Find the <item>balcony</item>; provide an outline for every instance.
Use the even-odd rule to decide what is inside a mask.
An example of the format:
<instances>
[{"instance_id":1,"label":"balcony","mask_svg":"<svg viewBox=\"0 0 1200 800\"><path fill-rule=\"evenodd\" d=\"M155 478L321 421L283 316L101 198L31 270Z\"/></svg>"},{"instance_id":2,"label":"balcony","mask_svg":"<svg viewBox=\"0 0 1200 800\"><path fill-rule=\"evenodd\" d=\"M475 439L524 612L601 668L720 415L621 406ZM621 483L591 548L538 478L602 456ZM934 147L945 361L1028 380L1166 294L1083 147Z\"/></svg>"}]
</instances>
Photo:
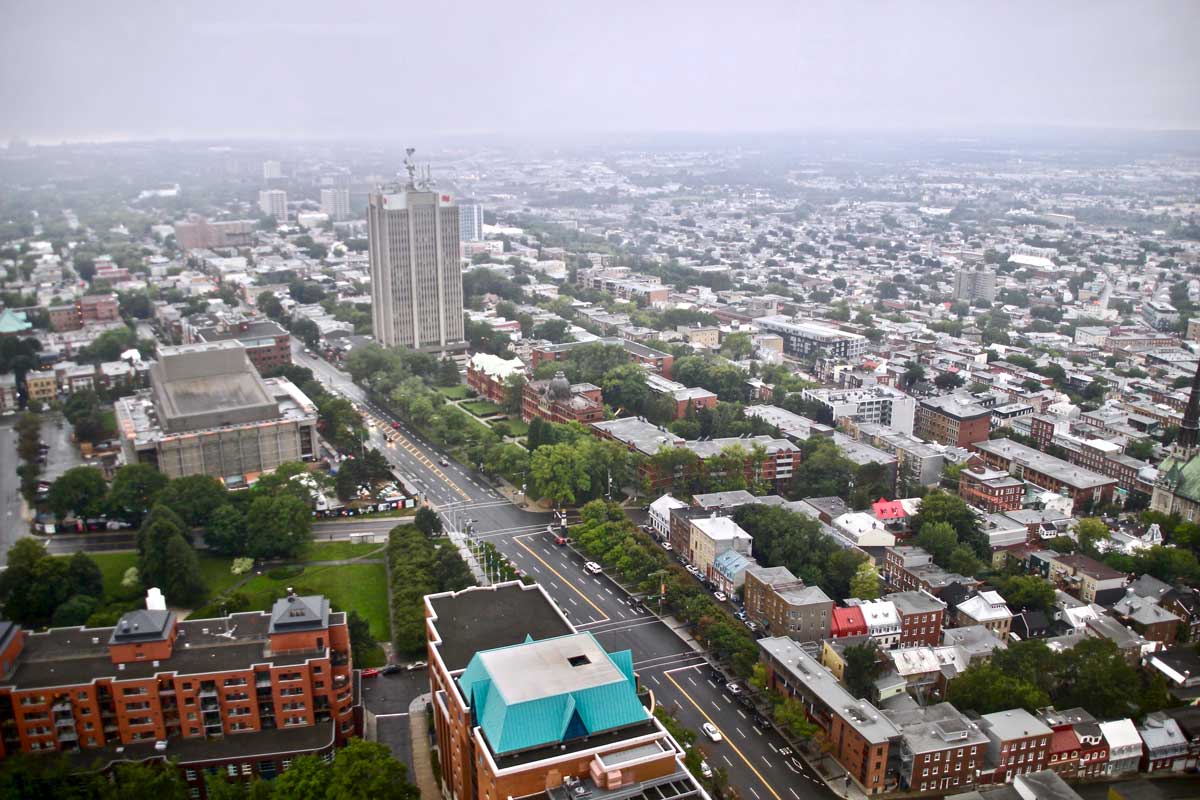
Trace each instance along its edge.
<instances>
[{"instance_id":1,"label":"balcony","mask_svg":"<svg viewBox=\"0 0 1200 800\"><path fill-rule=\"evenodd\" d=\"M57 741L61 743L66 742L78 742L78 737L77 732L73 729L64 729L57 732Z\"/></svg>"}]
</instances>

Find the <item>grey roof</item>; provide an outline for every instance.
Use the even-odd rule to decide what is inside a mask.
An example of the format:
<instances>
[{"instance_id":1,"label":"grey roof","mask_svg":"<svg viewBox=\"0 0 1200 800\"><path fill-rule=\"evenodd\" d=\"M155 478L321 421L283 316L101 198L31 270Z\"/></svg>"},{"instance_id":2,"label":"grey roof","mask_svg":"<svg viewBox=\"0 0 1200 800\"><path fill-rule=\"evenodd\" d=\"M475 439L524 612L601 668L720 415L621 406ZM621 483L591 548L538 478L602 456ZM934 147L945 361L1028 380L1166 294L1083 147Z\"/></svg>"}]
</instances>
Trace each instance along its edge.
<instances>
[{"instance_id":1,"label":"grey roof","mask_svg":"<svg viewBox=\"0 0 1200 800\"><path fill-rule=\"evenodd\" d=\"M126 644L166 640L169 636L175 615L169 611L163 610L136 609L123 615L113 629L109 640L109 644Z\"/></svg>"},{"instance_id":2,"label":"grey roof","mask_svg":"<svg viewBox=\"0 0 1200 800\"><path fill-rule=\"evenodd\" d=\"M1111 607L1114 613L1143 625L1148 625L1161 623L1180 622L1180 618L1159 606L1153 600L1128 591L1121 599Z\"/></svg>"},{"instance_id":3,"label":"grey roof","mask_svg":"<svg viewBox=\"0 0 1200 800\"><path fill-rule=\"evenodd\" d=\"M893 602L901 613L906 615L911 614L936 612L945 609L946 605L932 596L920 591L905 591L888 594L883 598Z\"/></svg>"},{"instance_id":4,"label":"grey roof","mask_svg":"<svg viewBox=\"0 0 1200 800\"><path fill-rule=\"evenodd\" d=\"M915 754L932 752L954 747L986 744L988 740L976 723L969 719L948 702L928 706L900 709L886 709L882 712L896 725L907 748Z\"/></svg>"},{"instance_id":5,"label":"grey roof","mask_svg":"<svg viewBox=\"0 0 1200 800\"><path fill-rule=\"evenodd\" d=\"M522 643L528 637L537 640L573 633L573 629L541 587L514 581L487 587L477 587L454 593L446 593L427 596L425 601L432 611L435 634L442 640L436 645L448 670L454 672L465 668L476 652Z\"/></svg>"},{"instance_id":6,"label":"grey roof","mask_svg":"<svg viewBox=\"0 0 1200 800\"><path fill-rule=\"evenodd\" d=\"M328 599L320 595L298 596L293 593L274 602L269 629L270 634L326 628L329 622L330 605Z\"/></svg>"},{"instance_id":7,"label":"grey roof","mask_svg":"<svg viewBox=\"0 0 1200 800\"><path fill-rule=\"evenodd\" d=\"M631 446L645 455L654 455L663 449L678 447L684 444L683 439L639 417L627 417L618 419L592 423L592 427L608 434L614 438Z\"/></svg>"},{"instance_id":8,"label":"grey roof","mask_svg":"<svg viewBox=\"0 0 1200 800\"><path fill-rule=\"evenodd\" d=\"M1129 584L1127 588L1135 594L1142 597L1153 599L1156 603L1164 595L1172 589L1170 585L1148 574L1143 574L1136 580Z\"/></svg>"},{"instance_id":9,"label":"grey roof","mask_svg":"<svg viewBox=\"0 0 1200 800\"><path fill-rule=\"evenodd\" d=\"M793 606L820 605L827 604L832 605L833 601L817 586L806 586L779 590L778 595L785 602Z\"/></svg>"},{"instance_id":10,"label":"grey roof","mask_svg":"<svg viewBox=\"0 0 1200 800\"><path fill-rule=\"evenodd\" d=\"M981 716L981 727L993 734L1002 741L1040 735L1052 735L1051 729L1033 715L1023 709L1016 708L1010 710L991 713Z\"/></svg>"},{"instance_id":11,"label":"grey roof","mask_svg":"<svg viewBox=\"0 0 1200 800\"><path fill-rule=\"evenodd\" d=\"M753 574L756 579L762 583L773 586L797 582L797 579L786 566L778 566L770 567L756 564L755 566L746 569L747 574Z\"/></svg>"},{"instance_id":12,"label":"grey roof","mask_svg":"<svg viewBox=\"0 0 1200 800\"><path fill-rule=\"evenodd\" d=\"M1016 790L1023 796L1029 796L1029 793L1038 800L1081 800L1081 796L1076 792L1056 773L1050 770L1042 771L1020 775L1015 778Z\"/></svg>"},{"instance_id":13,"label":"grey roof","mask_svg":"<svg viewBox=\"0 0 1200 800\"><path fill-rule=\"evenodd\" d=\"M1116 483L1114 479L1070 463L1009 439L983 440L972 445L977 449L1029 467L1075 489L1087 489Z\"/></svg>"},{"instance_id":14,"label":"grey roof","mask_svg":"<svg viewBox=\"0 0 1200 800\"><path fill-rule=\"evenodd\" d=\"M706 509L721 508L729 508L756 502L756 497L746 490L729 491L699 494L693 495L693 504L698 507Z\"/></svg>"},{"instance_id":15,"label":"grey roof","mask_svg":"<svg viewBox=\"0 0 1200 800\"><path fill-rule=\"evenodd\" d=\"M789 680L802 684L808 693L820 699L832 712L837 714L860 735L872 744L883 744L900 734L895 726L870 702L854 698L825 667L803 650L800 644L786 636L759 639L759 646L771 656L786 672Z\"/></svg>"}]
</instances>

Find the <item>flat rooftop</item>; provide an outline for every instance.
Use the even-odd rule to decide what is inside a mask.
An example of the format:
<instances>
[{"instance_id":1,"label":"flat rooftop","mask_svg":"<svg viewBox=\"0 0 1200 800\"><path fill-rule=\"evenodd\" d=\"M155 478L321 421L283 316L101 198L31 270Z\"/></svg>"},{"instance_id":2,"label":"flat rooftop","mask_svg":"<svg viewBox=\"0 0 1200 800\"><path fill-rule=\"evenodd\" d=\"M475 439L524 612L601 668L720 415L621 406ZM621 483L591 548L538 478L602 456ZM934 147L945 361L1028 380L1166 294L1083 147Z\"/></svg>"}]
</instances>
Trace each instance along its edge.
<instances>
[{"instance_id":1,"label":"flat rooftop","mask_svg":"<svg viewBox=\"0 0 1200 800\"><path fill-rule=\"evenodd\" d=\"M626 677L615 665L591 634L579 633L478 653L491 676L493 685L510 705L624 681Z\"/></svg>"},{"instance_id":2,"label":"flat rooftop","mask_svg":"<svg viewBox=\"0 0 1200 800\"><path fill-rule=\"evenodd\" d=\"M1075 489L1088 489L1116 483L1115 479L1093 472L1009 439L998 439L976 442L972 446L982 452L1023 465Z\"/></svg>"},{"instance_id":3,"label":"flat rooftop","mask_svg":"<svg viewBox=\"0 0 1200 800\"><path fill-rule=\"evenodd\" d=\"M518 582L509 582L488 587L427 596L426 603L433 613L434 630L442 642L436 646L448 670L453 673L463 670L477 652L518 644L530 637L539 640L562 636L576 632L541 588L535 585L527 586Z\"/></svg>"}]
</instances>

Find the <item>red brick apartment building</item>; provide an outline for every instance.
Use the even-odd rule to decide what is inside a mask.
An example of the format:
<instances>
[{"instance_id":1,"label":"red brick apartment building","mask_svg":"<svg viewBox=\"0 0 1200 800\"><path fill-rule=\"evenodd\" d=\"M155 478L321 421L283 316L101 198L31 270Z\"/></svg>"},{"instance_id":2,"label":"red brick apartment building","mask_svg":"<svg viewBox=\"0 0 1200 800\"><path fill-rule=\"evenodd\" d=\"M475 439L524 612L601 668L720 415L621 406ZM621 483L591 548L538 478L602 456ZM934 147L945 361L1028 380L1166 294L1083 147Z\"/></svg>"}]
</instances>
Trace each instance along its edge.
<instances>
[{"instance_id":1,"label":"red brick apartment building","mask_svg":"<svg viewBox=\"0 0 1200 800\"><path fill-rule=\"evenodd\" d=\"M990 469L981 463L964 469L960 472L958 492L961 498L969 504L990 513L1020 510L1025 492L1023 482L1002 471Z\"/></svg>"},{"instance_id":2,"label":"red brick apartment building","mask_svg":"<svg viewBox=\"0 0 1200 800\"><path fill-rule=\"evenodd\" d=\"M988 738L987 760L978 779L978 783L1011 783L1015 776L1046 770L1053 731L1036 717L1023 709L1018 708L984 715L979 720L980 728Z\"/></svg>"},{"instance_id":3,"label":"red brick apartment building","mask_svg":"<svg viewBox=\"0 0 1200 800\"><path fill-rule=\"evenodd\" d=\"M223 618L182 621L164 607L131 611L109 628L56 628L32 634L11 623L0 623L0 753L62 751L82 767L164 758L175 759L195 797L204 797L204 774L225 773L231 780L249 781L255 774L269 779L288 767L295 755L329 753L359 731L357 693L355 689L346 614L331 611L326 597L291 595L277 601L271 611L239 613Z\"/></svg>"},{"instance_id":4,"label":"red brick apartment building","mask_svg":"<svg viewBox=\"0 0 1200 800\"><path fill-rule=\"evenodd\" d=\"M639 686L630 651L608 654L590 634L578 633L540 586L511 582L425 597L429 674L443 794L462 800L499 800L536 795L557 800L603 796L709 800L707 795L682 764L683 750L653 716L654 694Z\"/></svg>"},{"instance_id":5,"label":"red brick apartment building","mask_svg":"<svg viewBox=\"0 0 1200 800\"><path fill-rule=\"evenodd\" d=\"M229 341L238 341L245 347L247 356L261 375L275 368L290 365L292 361L290 333L275 322L261 317L245 317L228 322L222 321L210 326L196 327L188 326L185 343Z\"/></svg>"},{"instance_id":6,"label":"red brick apartment building","mask_svg":"<svg viewBox=\"0 0 1200 800\"><path fill-rule=\"evenodd\" d=\"M900 640L898 644L900 648L921 646L936 647L940 645L946 605L931 595L918 591L906 591L889 594L884 599L892 601L897 610L901 627Z\"/></svg>"},{"instance_id":7,"label":"red brick apartment building","mask_svg":"<svg viewBox=\"0 0 1200 800\"><path fill-rule=\"evenodd\" d=\"M118 298L113 293L105 295L86 295L72 303L50 306L48 310L48 320L52 331L77 330L90 323L120 321Z\"/></svg>"},{"instance_id":8,"label":"red brick apartment building","mask_svg":"<svg viewBox=\"0 0 1200 800\"><path fill-rule=\"evenodd\" d=\"M976 442L986 440L990 432L991 420L991 410L956 395L945 396L926 398L919 403L916 410L914 433L917 437L942 444L964 448Z\"/></svg>"},{"instance_id":9,"label":"red brick apartment building","mask_svg":"<svg viewBox=\"0 0 1200 800\"><path fill-rule=\"evenodd\" d=\"M1087 503L1099 505L1111 502L1117 480L1067 462L1009 439L978 441L972 445L972 449L979 454L987 465L993 469L1007 473L1049 491L1057 493L1065 491L1073 500L1075 510Z\"/></svg>"},{"instance_id":10,"label":"red brick apartment building","mask_svg":"<svg viewBox=\"0 0 1200 800\"><path fill-rule=\"evenodd\" d=\"M627 339L608 337L589 342L571 342L559 344L548 344L535 346L532 350L531 361L534 371L541 363L562 361L569 358L571 351L577 348L597 344L623 347L630 362L640 364L665 377L670 378L674 357L669 354Z\"/></svg>"},{"instance_id":11,"label":"red brick apartment building","mask_svg":"<svg viewBox=\"0 0 1200 800\"><path fill-rule=\"evenodd\" d=\"M524 387L522 401L522 419L527 422L539 417L550 422L559 423L579 422L585 424L602 421L605 416L601 388L589 383L570 384L560 370L553 379L528 382Z\"/></svg>"},{"instance_id":12,"label":"red brick apartment building","mask_svg":"<svg viewBox=\"0 0 1200 800\"><path fill-rule=\"evenodd\" d=\"M518 359L504 359L487 353L476 353L467 362L466 376L468 386L480 397L497 404L504 404L508 398L509 380L516 375L525 376L525 365Z\"/></svg>"}]
</instances>

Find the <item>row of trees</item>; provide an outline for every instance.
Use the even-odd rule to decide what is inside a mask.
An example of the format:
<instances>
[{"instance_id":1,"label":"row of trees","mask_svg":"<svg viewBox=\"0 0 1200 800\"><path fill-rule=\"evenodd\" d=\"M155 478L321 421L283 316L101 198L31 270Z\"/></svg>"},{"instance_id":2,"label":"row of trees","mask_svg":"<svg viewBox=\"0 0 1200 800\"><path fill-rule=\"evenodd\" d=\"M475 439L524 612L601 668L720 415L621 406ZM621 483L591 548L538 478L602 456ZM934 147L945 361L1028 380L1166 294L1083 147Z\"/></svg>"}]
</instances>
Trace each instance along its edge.
<instances>
[{"instance_id":1,"label":"row of trees","mask_svg":"<svg viewBox=\"0 0 1200 800\"><path fill-rule=\"evenodd\" d=\"M440 529L440 525L435 528L424 518L419 529L416 525L399 525L390 532L386 555L390 569L393 642L397 653L413 656L423 654L426 646L424 600L424 595L448 591L458 591L476 584L469 568L454 545L447 540L436 541L430 536Z\"/></svg>"},{"instance_id":2,"label":"row of trees","mask_svg":"<svg viewBox=\"0 0 1200 800\"><path fill-rule=\"evenodd\" d=\"M228 781L223 772L209 777L205 786L209 800L324 800L417 800L420 791L408 781L407 767L393 757L385 745L355 739L337 753L331 765L316 755L306 755L294 759L288 769L271 781L254 779L248 785L238 780ZM178 768L170 762L120 764L108 776L97 772L78 772L63 754L19 754L7 757L0 765L0 797L51 797L57 800L141 800L152 797L158 800L189 800L190 791Z\"/></svg>"},{"instance_id":3,"label":"row of trees","mask_svg":"<svg viewBox=\"0 0 1200 800\"><path fill-rule=\"evenodd\" d=\"M0 604L3 608L4 618L30 628L36 628L48 625L59 626L84 625L103 599L103 577L97 564L85 553L77 553L69 558L51 557L40 540L27 536L18 540L9 551L6 569L0 573Z\"/></svg>"}]
</instances>

